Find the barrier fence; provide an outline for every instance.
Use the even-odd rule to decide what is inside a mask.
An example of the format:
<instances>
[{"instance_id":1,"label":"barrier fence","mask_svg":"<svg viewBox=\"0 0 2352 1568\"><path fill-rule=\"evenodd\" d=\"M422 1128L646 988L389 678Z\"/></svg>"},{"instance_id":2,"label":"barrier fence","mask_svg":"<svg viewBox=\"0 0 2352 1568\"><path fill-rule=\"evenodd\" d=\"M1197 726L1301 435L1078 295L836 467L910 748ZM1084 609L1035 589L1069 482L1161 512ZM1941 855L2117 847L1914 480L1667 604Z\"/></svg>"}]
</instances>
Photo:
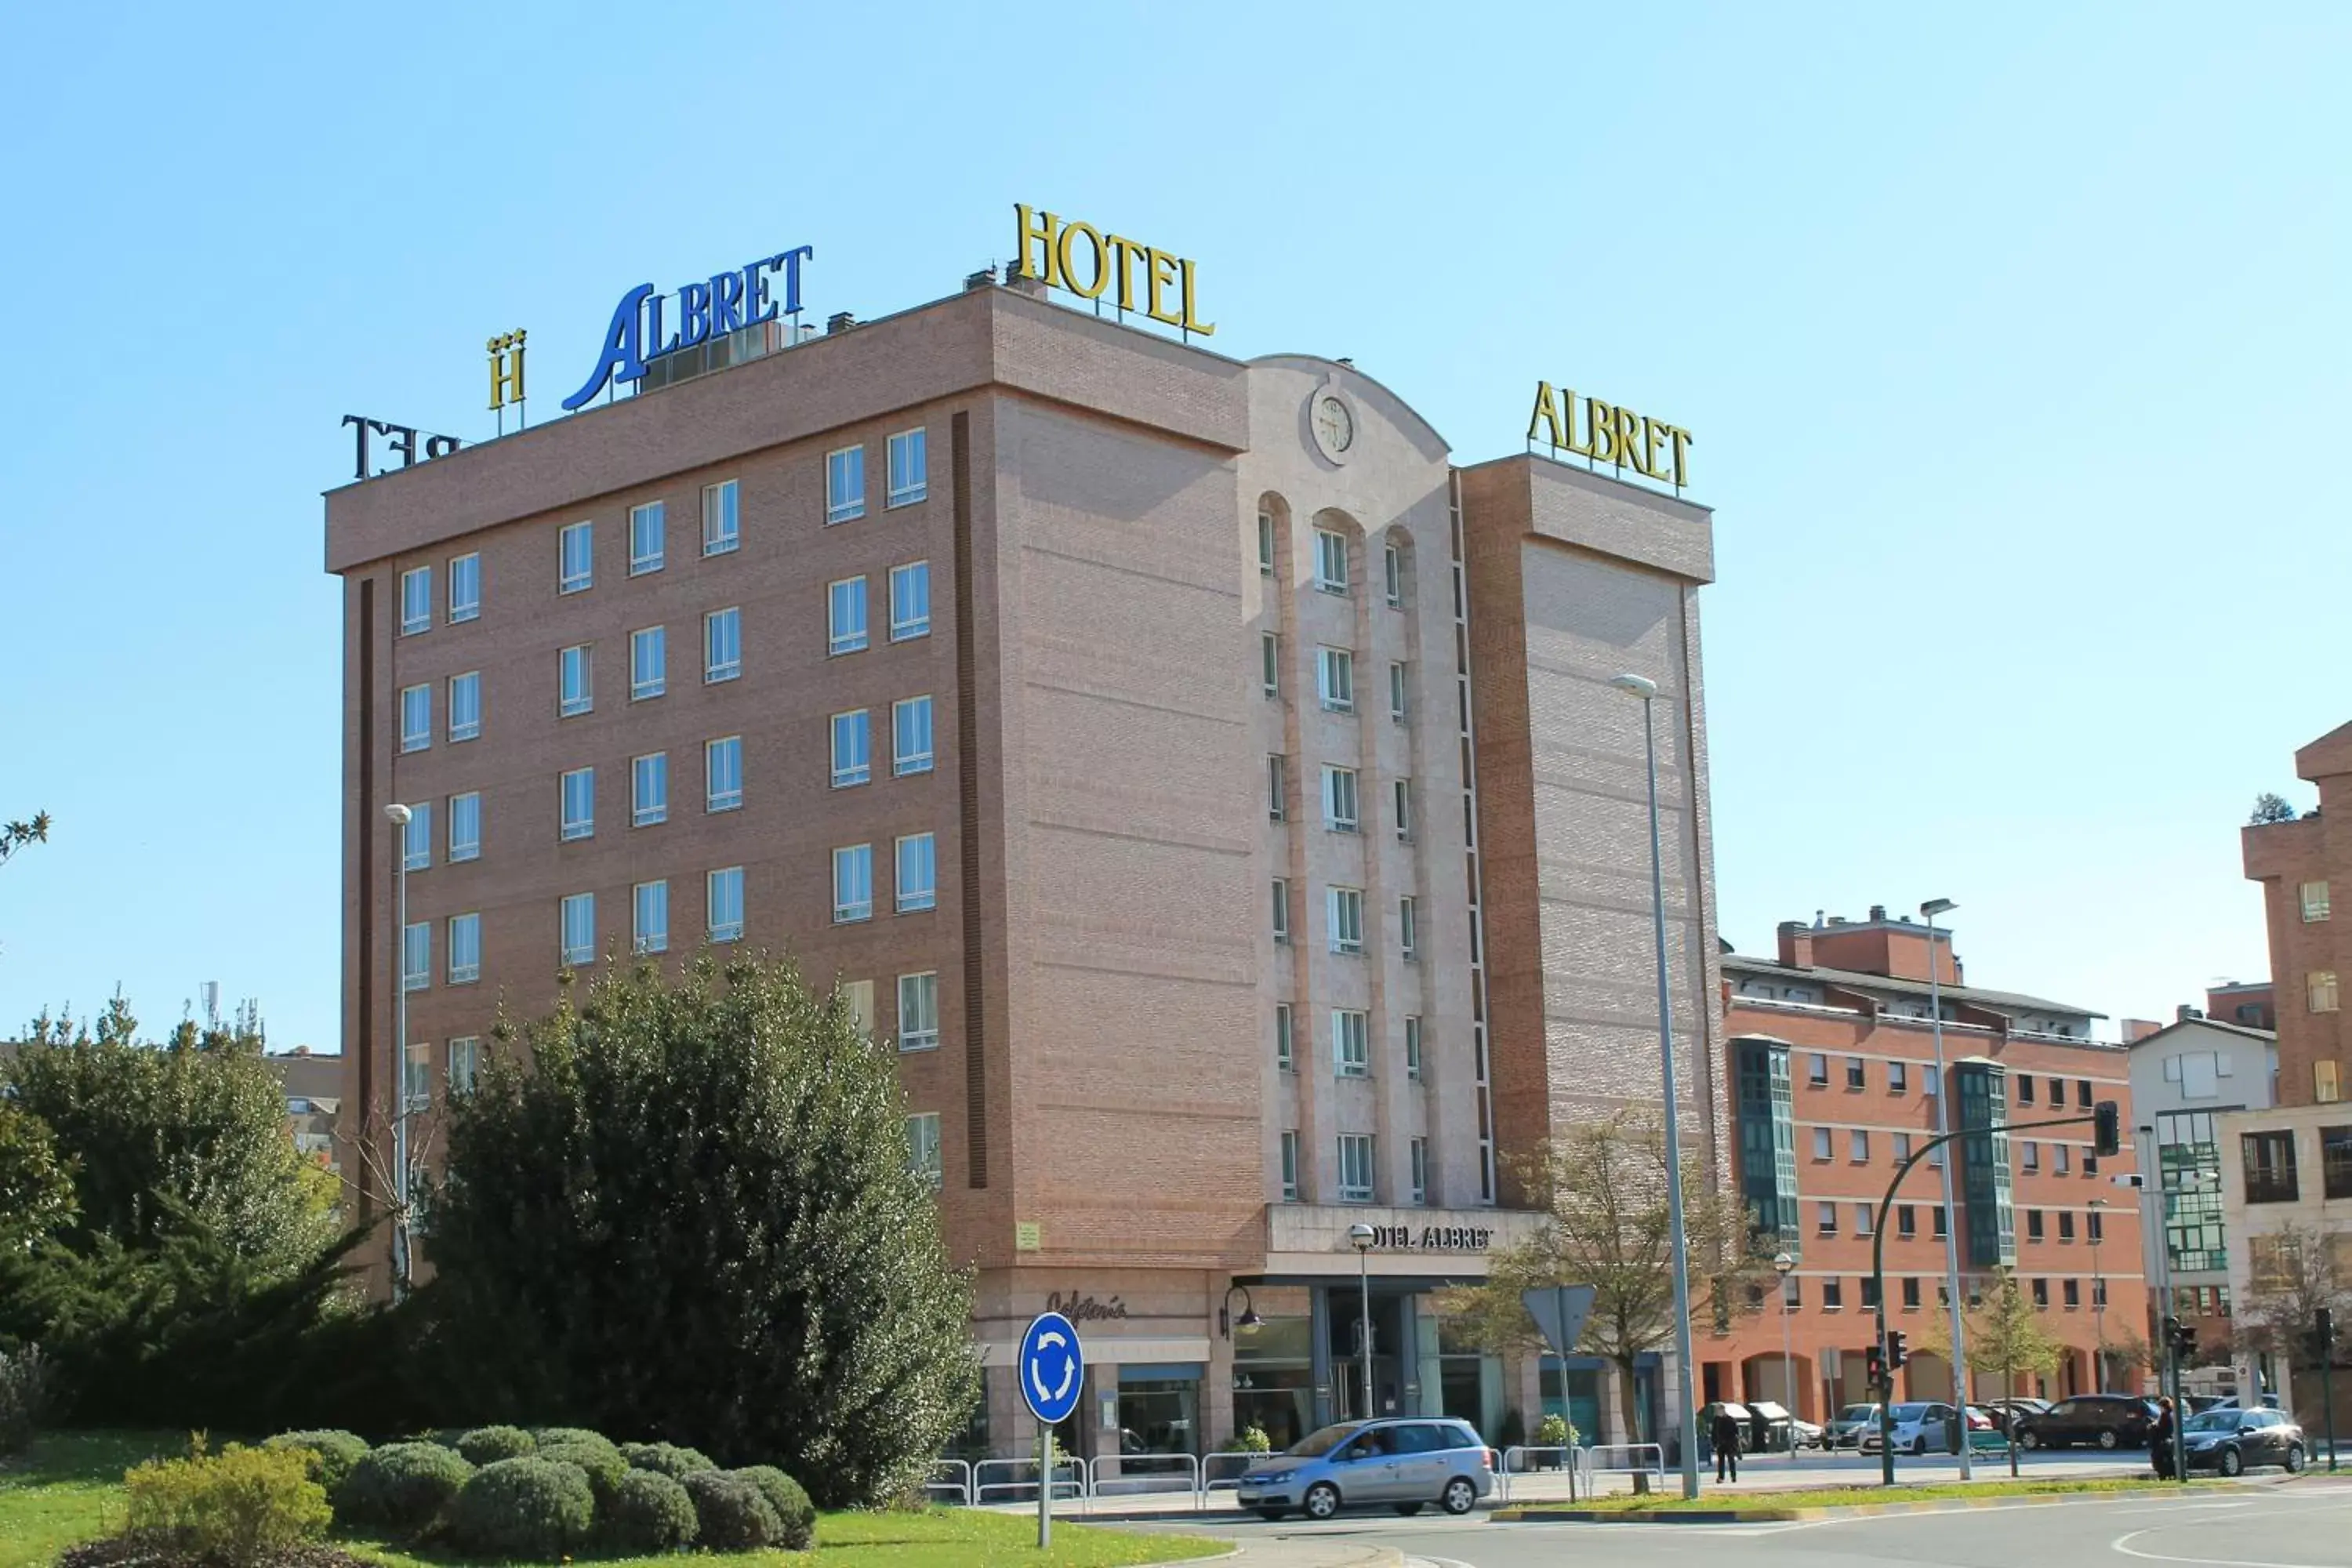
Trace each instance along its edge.
<instances>
[{"instance_id":1,"label":"barrier fence","mask_svg":"<svg viewBox=\"0 0 2352 1568\"><path fill-rule=\"evenodd\" d=\"M1207 1509L1213 1492L1234 1489L1249 1468L1276 1456L1254 1451L1223 1450L1198 1457L1183 1454L1104 1456L1092 1460L1057 1453L1052 1481L1055 1500L1074 1500L1088 1511L1097 1500L1150 1497L1190 1498L1196 1511ZM1664 1475L1664 1448L1658 1443L1577 1447L1519 1446L1501 1450L1496 1473L1498 1500L1509 1500L1513 1479L1548 1474L1566 1475L1571 1500L1592 1492L1596 1478L1607 1475ZM989 1503L1034 1502L1037 1494L1037 1463L1033 1456L973 1460L937 1460L925 1490L936 1500L967 1506Z\"/></svg>"}]
</instances>

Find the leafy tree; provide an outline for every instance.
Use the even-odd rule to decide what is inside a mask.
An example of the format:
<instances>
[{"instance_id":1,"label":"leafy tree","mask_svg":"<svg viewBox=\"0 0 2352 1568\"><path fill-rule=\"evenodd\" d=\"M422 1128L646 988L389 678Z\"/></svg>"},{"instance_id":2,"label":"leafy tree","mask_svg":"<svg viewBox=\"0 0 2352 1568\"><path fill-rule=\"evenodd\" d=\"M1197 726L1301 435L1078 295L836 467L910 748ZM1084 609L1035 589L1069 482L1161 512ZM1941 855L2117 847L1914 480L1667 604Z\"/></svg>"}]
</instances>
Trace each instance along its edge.
<instances>
[{"instance_id":1,"label":"leafy tree","mask_svg":"<svg viewBox=\"0 0 2352 1568\"><path fill-rule=\"evenodd\" d=\"M76 1201L70 1172L58 1157L54 1139L44 1121L0 1099L0 1251L22 1251L68 1224L76 1213Z\"/></svg>"},{"instance_id":2,"label":"leafy tree","mask_svg":"<svg viewBox=\"0 0 2352 1568\"><path fill-rule=\"evenodd\" d=\"M2002 1376L2004 1398L2014 1394L2014 1380L2019 1373L2046 1376L2056 1369L2066 1346L2047 1326L2046 1311L2032 1301L2011 1271L2002 1270L1993 1289L1979 1304L1963 1310L1963 1325L1971 1373L1998 1373ZM1918 1348L1952 1360L1948 1313L1938 1311L1921 1327ZM2012 1476L2020 1473L2014 1443L2009 1452Z\"/></svg>"},{"instance_id":3,"label":"leafy tree","mask_svg":"<svg viewBox=\"0 0 2352 1568\"><path fill-rule=\"evenodd\" d=\"M2256 797L2249 820L2250 825L2261 825L2296 820L2297 813L2294 807L2283 797L2275 793L2263 792Z\"/></svg>"},{"instance_id":4,"label":"leafy tree","mask_svg":"<svg viewBox=\"0 0 2352 1568\"><path fill-rule=\"evenodd\" d=\"M37 814L28 821L11 821L0 825L0 864L5 864L16 852L30 844L47 840L52 820L47 812Z\"/></svg>"},{"instance_id":5,"label":"leafy tree","mask_svg":"<svg viewBox=\"0 0 2352 1568\"><path fill-rule=\"evenodd\" d=\"M2275 1232L2249 1237L2250 1289L2236 1315L2234 1328L2240 1345L2250 1352L2284 1354L2297 1366L2309 1364L2307 1340L2321 1308L2329 1308L2338 1320L2352 1320L2352 1279L2338 1264L2334 1237L2313 1226L2288 1225Z\"/></svg>"},{"instance_id":6,"label":"leafy tree","mask_svg":"<svg viewBox=\"0 0 2352 1568\"><path fill-rule=\"evenodd\" d=\"M604 975L549 1016L499 1030L500 1047L446 1119L446 1178L425 1196L425 1250L438 1275L421 1293L478 1368L464 1380L530 1422L570 1418L617 1436L657 1436L708 1449L725 1462L774 1461L803 1479L823 1507L901 1497L968 1418L978 1378L969 1340L971 1281L948 1266L935 1194L908 1165L896 1059L864 1039L845 1008L814 994L789 963L750 958L719 970L707 956L670 981L651 965Z\"/></svg>"},{"instance_id":7,"label":"leafy tree","mask_svg":"<svg viewBox=\"0 0 2352 1568\"><path fill-rule=\"evenodd\" d=\"M2103 1387L2111 1379L2119 1379L2152 1364L2152 1350L2146 1339L2131 1324L2108 1324L2098 1348Z\"/></svg>"}]
</instances>

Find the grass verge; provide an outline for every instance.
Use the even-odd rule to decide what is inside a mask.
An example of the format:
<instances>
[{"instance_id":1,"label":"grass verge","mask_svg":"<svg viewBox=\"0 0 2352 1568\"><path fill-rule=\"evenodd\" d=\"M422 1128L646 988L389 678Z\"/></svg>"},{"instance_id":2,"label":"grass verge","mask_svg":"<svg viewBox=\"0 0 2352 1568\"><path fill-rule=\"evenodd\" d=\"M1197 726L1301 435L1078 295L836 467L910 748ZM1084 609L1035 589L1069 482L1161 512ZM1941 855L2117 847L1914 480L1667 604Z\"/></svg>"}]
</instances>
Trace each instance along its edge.
<instances>
[{"instance_id":1,"label":"grass verge","mask_svg":"<svg viewBox=\"0 0 2352 1568\"><path fill-rule=\"evenodd\" d=\"M1598 1513L1762 1512L1957 1500L1985 1500L2009 1497L2136 1492L2168 1489L2178 1493L2179 1485L2139 1478L2105 1478L2068 1480L2016 1480L1895 1486L1861 1485L1799 1490L1732 1494L1717 1493L1686 1500L1679 1496L1619 1494L1573 1504L1529 1502L1524 1505L1530 1512L1566 1509Z\"/></svg>"}]
</instances>

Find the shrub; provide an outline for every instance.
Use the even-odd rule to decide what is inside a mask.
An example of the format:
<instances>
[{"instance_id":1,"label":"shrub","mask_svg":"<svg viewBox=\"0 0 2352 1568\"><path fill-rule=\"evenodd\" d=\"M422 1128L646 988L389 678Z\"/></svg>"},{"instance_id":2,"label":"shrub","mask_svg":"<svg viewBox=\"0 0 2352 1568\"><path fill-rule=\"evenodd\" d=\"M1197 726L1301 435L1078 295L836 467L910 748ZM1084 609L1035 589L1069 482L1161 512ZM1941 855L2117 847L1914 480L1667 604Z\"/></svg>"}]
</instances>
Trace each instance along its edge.
<instances>
[{"instance_id":1,"label":"shrub","mask_svg":"<svg viewBox=\"0 0 2352 1568\"><path fill-rule=\"evenodd\" d=\"M474 1470L456 1451L432 1443L406 1442L381 1446L360 1459L334 1500L336 1522L343 1528L372 1527L404 1535L421 1534L440 1521Z\"/></svg>"},{"instance_id":2,"label":"shrub","mask_svg":"<svg viewBox=\"0 0 2352 1568\"><path fill-rule=\"evenodd\" d=\"M28 1344L14 1355L0 1351L0 1457L19 1452L27 1447L53 1402L54 1380L51 1366L37 1345Z\"/></svg>"},{"instance_id":3,"label":"shrub","mask_svg":"<svg viewBox=\"0 0 2352 1568\"><path fill-rule=\"evenodd\" d=\"M331 1516L323 1489L309 1475L309 1462L300 1451L249 1448L233 1443L216 1455L205 1455L200 1438L187 1458L146 1462L127 1472L127 1528L131 1534L164 1544L174 1556L225 1568L241 1568L322 1536Z\"/></svg>"},{"instance_id":4,"label":"shrub","mask_svg":"<svg viewBox=\"0 0 2352 1568\"><path fill-rule=\"evenodd\" d=\"M295 1451L304 1456L310 1478L319 1483L331 1500L355 1466L370 1452L370 1445L350 1431L325 1429L283 1433L268 1438L261 1447L273 1451Z\"/></svg>"},{"instance_id":5,"label":"shrub","mask_svg":"<svg viewBox=\"0 0 2352 1568\"><path fill-rule=\"evenodd\" d=\"M508 1459L532 1456L539 1447L531 1434L511 1426L490 1426L467 1431L458 1437L453 1446L472 1466L482 1467Z\"/></svg>"},{"instance_id":6,"label":"shrub","mask_svg":"<svg viewBox=\"0 0 2352 1568\"><path fill-rule=\"evenodd\" d=\"M720 1552L753 1550L779 1542L784 1527L772 1506L751 1478L740 1473L704 1469L687 1476L682 1484L693 1501L698 1520L698 1543L707 1549Z\"/></svg>"},{"instance_id":7,"label":"shrub","mask_svg":"<svg viewBox=\"0 0 2352 1568\"><path fill-rule=\"evenodd\" d=\"M622 1445L620 1450L630 1468L651 1470L682 1480L688 1475L718 1468L709 1458L696 1449L663 1442Z\"/></svg>"},{"instance_id":8,"label":"shrub","mask_svg":"<svg viewBox=\"0 0 2352 1568\"><path fill-rule=\"evenodd\" d=\"M600 1506L608 1500L622 1479L633 1472L616 1447L593 1434L584 1434L585 1440L549 1444L543 1442L538 1451L539 1457L575 1466L587 1476Z\"/></svg>"},{"instance_id":9,"label":"shrub","mask_svg":"<svg viewBox=\"0 0 2352 1568\"><path fill-rule=\"evenodd\" d=\"M588 1542L594 1524L594 1500L586 1475L574 1465L539 1457L517 1457L487 1464L464 1483L450 1514L450 1539L460 1551L475 1556L520 1558L552 1562Z\"/></svg>"},{"instance_id":10,"label":"shrub","mask_svg":"<svg viewBox=\"0 0 2352 1568\"><path fill-rule=\"evenodd\" d=\"M1271 1439L1262 1427L1255 1423L1236 1433L1230 1446L1232 1451L1260 1454L1272 1452Z\"/></svg>"},{"instance_id":11,"label":"shrub","mask_svg":"<svg viewBox=\"0 0 2352 1568\"><path fill-rule=\"evenodd\" d=\"M693 1499L681 1482L655 1470L625 1469L604 1503L604 1546L616 1552L646 1553L676 1551L693 1544L698 1535L698 1515Z\"/></svg>"},{"instance_id":12,"label":"shrub","mask_svg":"<svg viewBox=\"0 0 2352 1568\"><path fill-rule=\"evenodd\" d=\"M618 1448L604 1436L587 1428L550 1426L531 1428L529 1433L540 1448L579 1443L586 1443Z\"/></svg>"},{"instance_id":13,"label":"shrub","mask_svg":"<svg viewBox=\"0 0 2352 1568\"><path fill-rule=\"evenodd\" d=\"M1570 1428L1565 1417L1557 1412L1545 1415L1538 1425L1536 1437L1538 1446L1559 1447L1567 1446L1570 1440Z\"/></svg>"},{"instance_id":14,"label":"shrub","mask_svg":"<svg viewBox=\"0 0 2352 1568\"><path fill-rule=\"evenodd\" d=\"M778 1516L781 1531L772 1542L788 1550L806 1551L814 1545L815 1510L805 1490L793 1478L772 1466L753 1466L731 1472L751 1480Z\"/></svg>"}]
</instances>

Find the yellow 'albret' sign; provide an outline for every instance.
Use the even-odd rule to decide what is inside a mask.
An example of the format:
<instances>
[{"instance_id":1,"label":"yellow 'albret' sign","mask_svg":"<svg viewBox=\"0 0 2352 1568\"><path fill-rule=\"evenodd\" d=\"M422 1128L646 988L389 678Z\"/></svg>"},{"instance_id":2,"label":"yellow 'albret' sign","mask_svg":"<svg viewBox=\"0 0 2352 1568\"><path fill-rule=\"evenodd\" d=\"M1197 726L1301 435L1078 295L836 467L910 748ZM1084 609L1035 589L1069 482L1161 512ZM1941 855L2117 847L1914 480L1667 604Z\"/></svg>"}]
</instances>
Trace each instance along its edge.
<instances>
[{"instance_id":1,"label":"yellow 'albret' sign","mask_svg":"<svg viewBox=\"0 0 2352 1568\"><path fill-rule=\"evenodd\" d=\"M1670 481L1678 490L1686 485L1686 453L1694 439L1687 430L1593 397L1580 397L1570 388L1555 389L1549 382L1539 382L1528 433L1528 441L1542 439L1557 452L1561 449L1620 468L1630 466L1644 477Z\"/></svg>"},{"instance_id":2,"label":"yellow 'albret' sign","mask_svg":"<svg viewBox=\"0 0 2352 1568\"><path fill-rule=\"evenodd\" d=\"M1039 280L1091 300L1100 299L1116 284L1115 302L1121 311L1139 309L1150 319L1205 336L1213 334L1216 327L1197 319L1194 261L1122 237L1108 235L1089 225L1016 204L1017 255L1014 276ZM1138 279L1143 283L1139 305Z\"/></svg>"}]
</instances>

